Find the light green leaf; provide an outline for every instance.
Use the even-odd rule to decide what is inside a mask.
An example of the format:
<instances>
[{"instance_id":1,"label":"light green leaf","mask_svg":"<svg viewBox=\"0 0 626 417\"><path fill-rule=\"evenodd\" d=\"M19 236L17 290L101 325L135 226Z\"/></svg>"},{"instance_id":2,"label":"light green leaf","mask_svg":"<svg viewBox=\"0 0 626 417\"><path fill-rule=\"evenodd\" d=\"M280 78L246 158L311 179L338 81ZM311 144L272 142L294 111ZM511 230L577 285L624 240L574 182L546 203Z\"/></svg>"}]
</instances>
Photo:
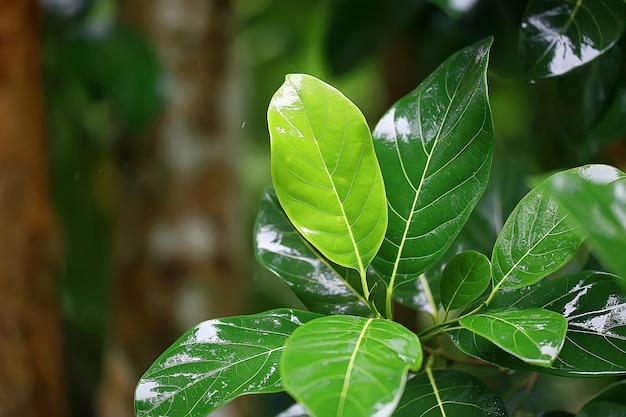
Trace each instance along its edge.
<instances>
[{"instance_id":1,"label":"light green leaf","mask_svg":"<svg viewBox=\"0 0 626 417\"><path fill-rule=\"evenodd\" d=\"M397 287L414 280L439 260L454 241L484 191L487 184L493 149L493 128L487 92L486 74L489 49L493 39L488 38L453 55L437 69L413 92L396 103L383 117L374 130L374 144L383 174L389 207L389 226L383 244L372 265L388 285L389 295Z\"/></svg>"},{"instance_id":2,"label":"light green leaf","mask_svg":"<svg viewBox=\"0 0 626 417\"><path fill-rule=\"evenodd\" d=\"M516 288L533 284L560 268L573 258L583 239L571 224L565 221L567 215L560 209L557 200L545 191L541 184L526 195L519 203L508 218L497 239L492 254L492 265L494 286L505 288Z\"/></svg>"},{"instance_id":3,"label":"light green leaf","mask_svg":"<svg viewBox=\"0 0 626 417\"><path fill-rule=\"evenodd\" d=\"M448 311L464 307L476 299L486 290L489 285L491 277L491 265L489 261L483 254L473 251L467 251L458 254L453 257L446 266L442 274L440 285L440 296L445 311Z\"/></svg>"},{"instance_id":4,"label":"light green leaf","mask_svg":"<svg viewBox=\"0 0 626 417\"><path fill-rule=\"evenodd\" d=\"M380 247L387 225L386 198L381 174L374 150L368 125L358 108L337 90L312 76L292 73L274 95L268 108L268 122L271 141L271 168L274 187L279 200L287 215L298 231L326 257L337 264L356 269L364 276L366 268Z\"/></svg>"},{"instance_id":5,"label":"light green leaf","mask_svg":"<svg viewBox=\"0 0 626 417\"><path fill-rule=\"evenodd\" d=\"M573 169L555 174L545 184L545 188L559 203L568 215L568 222L578 228L579 234L583 236L587 235L591 245L591 249L609 269L626 279L626 174L613 167L605 165L588 165L583 167Z\"/></svg>"},{"instance_id":6,"label":"light green leaf","mask_svg":"<svg viewBox=\"0 0 626 417\"><path fill-rule=\"evenodd\" d=\"M183 415L191 417L203 417L237 397L244 394L278 392L282 390L278 367L279 359L287 339L296 328L309 321L320 317L320 315L308 312L286 309L279 309L254 315L208 320L189 330L157 359L141 378L135 392L135 412L137 417L158 417L166 415Z\"/></svg>"},{"instance_id":7,"label":"light green leaf","mask_svg":"<svg viewBox=\"0 0 626 417\"><path fill-rule=\"evenodd\" d=\"M625 6L623 1L603 0L530 0L521 24L519 40L521 57L528 76L532 78L544 78L564 74L591 61L613 46L619 39L624 29L624 12Z\"/></svg>"},{"instance_id":8,"label":"light green leaf","mask_svg":"<svg viewBox=\"0 0 626 417\"><path fill-rule=\"evenodd\" d=\"M432 371L431 377L426 373L415 376L407 382L405 391L393 417L449 417L453 416L474 417L507 417L506 407L500 398L481 381L472 375L456 370Z\"/></svg>"},{"instance_id":9,"label":"light green leaf","mask_svg":"<svg viewBox=\"0 0 626 417\"><path fill-rule=\"evenodd\" d=\"M408 369L417 370L422 362L421 346L416 335L399 324L385 319L369 319L351 316L330 316L311 321L294 332L287 342L285 350L281 358L280 369L285 389L315 417L349 417L391 416L404 389Z\"/></svg>"},{"instance_id":10,"label":"light green leaf","mask_svg":"<svg viewBox=\"0 0 626 417\"><path fill-rule=\"evenodd\" d=\"M458 321L465 328L489 340L499 347L529 364L545 367L549 367L555 360L563 345L567 328L567 320L562 315L548 310L538 309L517 310L499 309L493 309L462 318Z\"/></svg>"}]
</instances>

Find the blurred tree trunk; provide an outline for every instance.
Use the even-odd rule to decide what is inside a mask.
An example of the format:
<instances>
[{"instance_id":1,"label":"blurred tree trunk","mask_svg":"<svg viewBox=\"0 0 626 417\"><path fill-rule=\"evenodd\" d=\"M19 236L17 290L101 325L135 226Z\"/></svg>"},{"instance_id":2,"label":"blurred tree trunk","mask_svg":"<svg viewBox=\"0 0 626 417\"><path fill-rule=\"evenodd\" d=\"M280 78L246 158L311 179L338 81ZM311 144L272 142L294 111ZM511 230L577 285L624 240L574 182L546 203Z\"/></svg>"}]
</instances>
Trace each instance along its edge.
<instances>
[{"instance_id":1,"label":"blurred tree trunk","mask_svg":"<svg viewBox=\"0 0 626 417\"><path fill-rule=\"evenodd\" d=\"M138 379L153 361L188 328L206 319L241 313L240 296L243 272L246 265L242 241L239 184L235 170L236 158L240 153L235 118L240 112L235 85L235 73L230 65L233 19L230 2L223 0L126 0L118 2L121 20L140 29L152 43L163 66L164 77L162 86L166 103L159 124L140 143L129 141L119 151L122 173L118 240L114 327L105 370L106 375L101 400L102 417L132 417L133 391ZM240 405L229 413L226 407L220 415L247 416Z\"/></svg>"},{"instance_id":2,"label":"blurred tree trunk","mask_svg":"<svg viewBox=\"0 0 626 417\"><path fill-rule=\"evenodd\" d=\"M65 415L65 401L59 312L56 302L56 289L51 272L53 227L47 186L43 141L42 72L40 58L40 30L39 1L35 0L0 1L0 294L0 416L52 417Z\"/></svg>"}]
</instances>

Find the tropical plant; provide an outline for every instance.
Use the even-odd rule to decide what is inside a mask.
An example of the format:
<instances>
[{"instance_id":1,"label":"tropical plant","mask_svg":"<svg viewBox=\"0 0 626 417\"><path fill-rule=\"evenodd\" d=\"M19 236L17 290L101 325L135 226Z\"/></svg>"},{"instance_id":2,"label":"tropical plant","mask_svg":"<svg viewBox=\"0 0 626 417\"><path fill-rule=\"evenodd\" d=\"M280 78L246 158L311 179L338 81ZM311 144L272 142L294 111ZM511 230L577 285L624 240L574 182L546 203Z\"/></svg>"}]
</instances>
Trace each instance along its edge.
<instances>
[{"instance_id":1,"label":"tropical plant","mask_svg":"<svg viewBox=\"0 0 626 417\"><path fill-rule=\"evenodd\" d=\"M588 165L556 173L538 182L508 214L493 198L493 187L507 187L497 175L489 182L495 135L487 89L487 67L492 38L487 38L452 55L414 90L391 107L371 132L360 110L335 88L309 75L291 73L273 97L268 110L273 186L264 192L254 228L256 259L288 284L308 310L278 309L252 315L207 320L188 331L158 358L138 383L135 400L136 416L205 416L242 394L288 392L297 403L281 416L507 416L505 404L495 392L473 374L455 366L460 363L492 364L501 368L576 377L626 374L626 262L626 174L609 165ZM579 416L599 415L593 410L624 412L624 383L615 383L585 405ZM393 319L398 303L426 314L429 321L414 331ZM589 250L614 273L581 269ZM489 236L480 243L477 234Z\"/></svg>"}]
</instances>

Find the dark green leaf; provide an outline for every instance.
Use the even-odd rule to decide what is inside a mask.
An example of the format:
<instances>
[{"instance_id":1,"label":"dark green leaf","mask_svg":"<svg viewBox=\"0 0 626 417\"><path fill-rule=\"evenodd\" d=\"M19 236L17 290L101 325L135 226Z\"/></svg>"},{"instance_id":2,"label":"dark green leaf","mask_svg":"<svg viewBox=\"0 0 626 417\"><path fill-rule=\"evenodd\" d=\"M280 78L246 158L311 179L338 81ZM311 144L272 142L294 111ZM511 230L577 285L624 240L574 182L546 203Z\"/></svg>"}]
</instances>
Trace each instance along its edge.
<instances>
[{"instance_id":1,"label":"dark green leaf","mask_svg":"<svg viewBox=\"0 0 626 417\"><path fill-rule=\"evenodd\" d=\"M459 254L452 258L443 271L440 284L440 294L442 303L445 311L461 308L466 306L476 299L486 290L489 285L491 277L491 265L488 259L480 253L473 251L467 251Z\"/></svg>"},{"instance_id":2,"label":"dark green leaf","mask_svg":"<svg viewBox=\"0 0 626 417\"><path fill-rule=\"evenodd\" d=\"M548 310L538 309L511 310L507 309L491 309L462 318L459 322L465 328L489 340L499 347L527 363L538 366L548 367L554 362L564 343L567 327L567 320L562 315Z\"/></svg>"},{"instance_id":3,"label":"dark green leaf","mask_svg":"<svg viewBox=\"0 0 626 417\"><path fill-rule=\"evenodd\" d=\"M507 417L507 412L502 400L481 381L470 374L454 370L432 371L432 379L425 373L416 376L408 381L404 393L393 417L420 417L424 416L433 417L459 416L468 417Z\"/></svg>"},{"instance_id":4,"label":"dark green leaf","mask_svg":"<svg viewBox=\"0 0 626 417\"><path fill-rule=\"evenodd\" d=\"M367 267L380 247L387 225L387 212L384 185L372 143L369 128L359 109L336 89L311 76L298 74L287 75L286 80L273 97L268 110L268 121L271 140L271 167L274 186L281 205L298 231L326 257L335 263L358 270L364 276Z\"/></svg>"},{"instance_id":5,"label":"dark green leaf","mask_svg":"<svg viewBox=\"0 0 626 417\"><path fill-rule=\"evenodd\" d=\"M315 312L325 314L346 314L366 316L371 314L367 301L345 278L348 274L345 268L334 264L321 256L296 230L290 222L281 208L273 189L267 188L264 193L259 209L254 229L255 255L260 262L286 282L307 308Z\"/></svg>"},{"instance_id":6,"label":"dark green leaf","mask_svg":"<svg viewBox=\"0 0 626 417\"><path fill-rule=\"evenodd\" d=\"M275 392L282 390L278 367L279 359L287 339L296 328L307 322L320 316L314 313L285 309L280 309L254 315L233 317L205 321L187 332L160 356L141 378L135 391L135 412L138 417L154 417L168 415L183 415L193 417L203 417L237 397L245 394Z\"/></svg>"},{"instance_id":7,"label":"dark green leaf","mask_svg":"<svg viewBox=\"0 0 626 417\"><path fill-rule=\"evenodd\" d=\"M416 335L399 324L385 319L369 319L351 316L329 316L312 321L296 330L287 342L285 350L281 358L280 369L285 389L309 410L312 416L325 417L341 416L360 417L378 416L382 417L391 415L404 390L406 376L409 369L416 370L420 367L422 360L421 346Z\"/></svg>"},{"instance_id":8,"label":"dark green leaf","mask_svg":"<svg viewBox=\"0 0 626 417\"><path fill-rule=\"evenodd\" d=\"M592 1L574 0L531 0L522 20L519 37L521 57L527 74L530 78L543 78L561 75L589 62L613 46L621 36L624 28L624 2L612 0L596 0Z\"/></svg>"},{"instance_id":9,"label":"dark green leaf","mask_svg":"<svg viewBox=\"0 0 626 417\"><path fill-rule=\"evenodd\" d=\"M493 148L493 129L487 93L486 72L491 39L486 39L451 56L414 91L396 103L383 117L374 131L375 148L383 173L389 206L389 227L382 246L372 265L389 286L389 293L397 287L413 280L439 260L454 241L486 187Z\"/></svg>"},{"instance_id":10,"label":"dark green leaf","mask_svg":"<svg viewBox=\"0 0 626 417\"><path fill-rule=\"evenodd\" d=\"M582 272L540 282L532 286L498 293L490 306L497 308L544 308L563 315L568 320L568 328L565 342L557 359L548 370L552 373L568 376L626 374L626 294L626 290L621 280L615 276L600 272ZM503 367L526 370L537 370L503 351L485 339L475 335L468 331L458 331L453 334L454 343L466 353Z\"/></svg>"},{"instance_id":11,"label":"dark green leaf","mask_svg":"<svg viewBox=\"0 0 626 417\"><path fill-rule=\"evenodd\" d=\"M568 221L579 228L579 233L588 236L591 243L591 249L609 269L626 279L626 222L626 174L613 167L604 165L590 165L558 173L551 177L545 184L546 190L550 192L568 214Z\"/></svg>"},{"instance_id":12,"label":"dark green leaf","mask_svg":"<svg viewBox=\"0 0 626 417\"><path fill-rule=\"evenodd\" d=\"M607 402L595 402L586 406L575 416L578 417L626 417L626 406L619 404Z\"/></svg>"}]
</instances>

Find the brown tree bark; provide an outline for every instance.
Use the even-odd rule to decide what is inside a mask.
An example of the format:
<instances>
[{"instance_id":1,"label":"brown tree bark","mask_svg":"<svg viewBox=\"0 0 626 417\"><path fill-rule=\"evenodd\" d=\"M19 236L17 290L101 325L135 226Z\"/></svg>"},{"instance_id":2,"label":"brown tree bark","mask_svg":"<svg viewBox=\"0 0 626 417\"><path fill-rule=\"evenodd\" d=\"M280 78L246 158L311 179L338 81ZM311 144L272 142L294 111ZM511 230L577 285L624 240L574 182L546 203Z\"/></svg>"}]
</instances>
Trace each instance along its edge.
<instances>
[{"instance_id":1,"label":"brown tree bark","mask_svg":"<svg viewBox=\"0 0 626 417\"><path fill-rule=\"evenodd\" d=\"M231 49L233 16L229 0L125 0L119 2L121 20L140 29L153 44L164 70L163 85L166 102L160 122L143 141L141 147L125 151L122 159L124 164L118 238L115 315L111 344L107 357L105 381L101 399L103 417L131 417L134 386L139 378L156 358L188 328L206 319L242 313L240 302L241 279L246 263L242 253L244 232L241 228L239 185L236 164L240 144L235 130L238 107L233 89L235 77L231 67ZM245 416L240 406L234 415Z\"/></svg>"},{"instance_id":2,"label":"brown tree bark","mask_svg":"<svg viewBox=\"0 0 626 417\"><path fill-rule=\"evenodd\" d=\"M51 211L46 183L46 168L43 138L42 75L40 57L39 4L37 0L7 1L0 1L0 416L52 417L65 415L65 401L61 346L60 320L56 300L56 288L51 274L52 232Z\"/></svg>"}]
</instances>

